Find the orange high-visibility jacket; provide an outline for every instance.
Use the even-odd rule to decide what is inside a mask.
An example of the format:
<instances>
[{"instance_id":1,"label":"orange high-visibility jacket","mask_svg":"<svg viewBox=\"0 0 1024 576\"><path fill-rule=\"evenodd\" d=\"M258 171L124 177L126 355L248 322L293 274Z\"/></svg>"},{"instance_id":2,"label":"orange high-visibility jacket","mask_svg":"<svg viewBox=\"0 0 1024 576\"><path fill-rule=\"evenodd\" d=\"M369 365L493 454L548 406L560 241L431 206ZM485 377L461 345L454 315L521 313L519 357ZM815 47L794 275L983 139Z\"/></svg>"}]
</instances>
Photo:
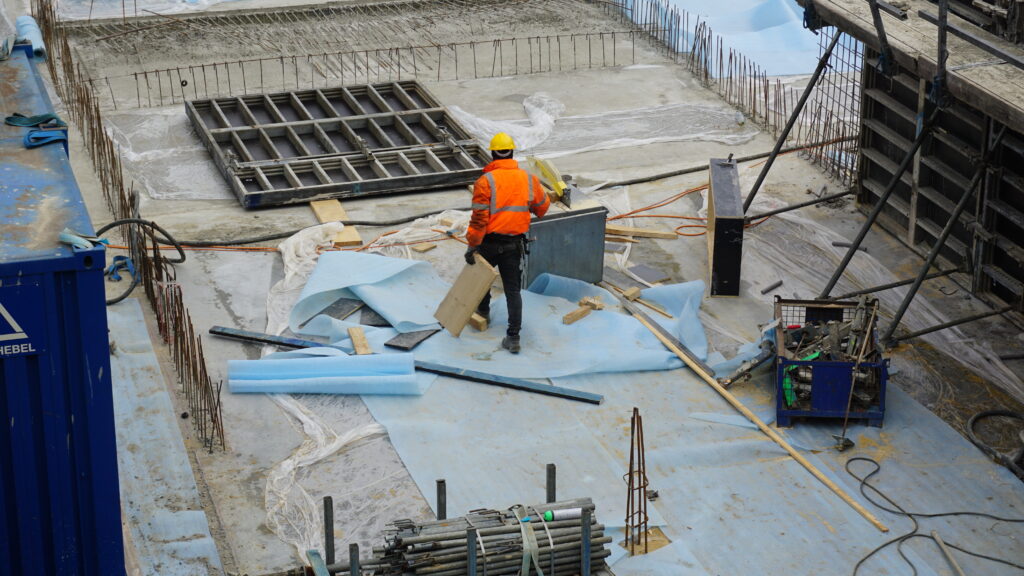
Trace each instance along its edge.
<instances>
[{"instance_id":1,"label":"orange high-visibility jacket","mask_svg":"<svg viewBox=\"0 0 1024 576\"><path fill-rule=\"evenodd\" d=\"M543 218L550 206L550 202L538 178L519 168L516 159L499 159L491 162L484 169L484 175L477 180L473 188L472 215L466 238L471 247L479 246L485 234L492 233L507 235L525 234L529 228L531 213Z\"/></svg>"}]
</instances>

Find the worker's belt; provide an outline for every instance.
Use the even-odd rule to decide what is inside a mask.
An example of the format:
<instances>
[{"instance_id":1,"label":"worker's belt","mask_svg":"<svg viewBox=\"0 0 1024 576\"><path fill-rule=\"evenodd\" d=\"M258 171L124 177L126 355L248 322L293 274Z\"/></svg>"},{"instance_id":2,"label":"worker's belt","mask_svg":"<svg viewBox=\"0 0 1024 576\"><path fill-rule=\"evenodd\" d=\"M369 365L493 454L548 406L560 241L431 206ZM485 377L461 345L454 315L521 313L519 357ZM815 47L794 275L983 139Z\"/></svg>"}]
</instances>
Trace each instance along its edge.
<instances>
[{"instance_id":1,"label":"worker's belt","mask_svg":"<svg viewBox=\"0 0 1024 576\"><path fill-rule=\"evenodd\" d=\"M526 254L528 251L525 234L515 235L509 235L494 233L488 233L483 237L482 244L486 244L495 248L498 254L502 254L509 251L520 250Z\"/></svg>"}]
</instances>

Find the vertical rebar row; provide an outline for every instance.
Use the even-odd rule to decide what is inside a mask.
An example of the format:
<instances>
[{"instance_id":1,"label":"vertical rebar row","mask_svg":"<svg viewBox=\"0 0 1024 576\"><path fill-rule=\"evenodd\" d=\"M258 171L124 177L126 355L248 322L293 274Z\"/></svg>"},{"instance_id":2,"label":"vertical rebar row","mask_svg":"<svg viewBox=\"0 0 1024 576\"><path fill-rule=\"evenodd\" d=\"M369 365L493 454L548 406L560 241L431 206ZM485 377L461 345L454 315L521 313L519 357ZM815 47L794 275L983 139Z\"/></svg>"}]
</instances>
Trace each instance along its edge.
<instances>
[{"instance_id":1,"label":"vertical rebar row","mask_svg":"<svg viewBox=\"0 0 1024 576\"><path fill-rule=\"evenodd\" d=\"M157 240L150 241L149 230L140 226L124 226L118 228L129 251L150 304L156 313L161 336L171 349L171 354L193 422L204 445L211 450L218 445L225 446L220 399L221 384L213 385L207 370L201 342L184 305L180 287L173 282L173 270L170 262L163 258ZM99 180L105 202L115 219L139 218L138 200L131 185L125 186L120 150L105 127L94 82L87 79L76 62L67 34L58 18L53 0L32 0L32 11L50 51L47 66L57 94L66 105L69 118L78 128ZM178 86L182 85L180 71L176 70ZM167 78L172 80L171 70L166 70ZM113 92L109 81L106 86Z\"/></svg>"},{"instance_id":2,"label":"vertical rebar row","mask_svg":"<svg viewBox=\"0 0 1024 576\"><path fill-rule=\"evenodd\" d=\"M627 507L625 522L625 546L631 555L644 554L648 552L648 531L647 494L648 480L646 474L645 452L642 417L638 408L634 407L631 422L631 444L629 468L626 479L628 484Z\"/></svg>"}]
</instances>

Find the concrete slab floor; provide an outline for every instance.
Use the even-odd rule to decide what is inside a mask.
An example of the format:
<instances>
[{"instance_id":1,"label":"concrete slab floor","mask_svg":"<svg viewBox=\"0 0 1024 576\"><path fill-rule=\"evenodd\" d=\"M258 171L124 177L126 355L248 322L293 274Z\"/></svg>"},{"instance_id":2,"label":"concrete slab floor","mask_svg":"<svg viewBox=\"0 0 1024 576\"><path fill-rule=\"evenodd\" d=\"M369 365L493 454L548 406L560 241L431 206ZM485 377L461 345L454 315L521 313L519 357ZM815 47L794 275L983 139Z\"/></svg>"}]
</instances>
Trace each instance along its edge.
<instances>
[{"instance_id":1,"label":"concrete slab floor","mask_svg":"<svg viewBox=\"0 0 1024 576\"><path fill-rule=\"evenodd\" d=\"M208 490L210 516L221 525L214 532L227 572L257 574L293 567L300 561L295 551L267 528L266 472L291 454L306 438L295 422L268 398L223 393L228 450L207 454L192 440L199 480ZM428 88L446 104L457 105L475 115L497 120L523 119L522 98L543 90L566 105L566 117L673 104L720 102L682 69L649 53L642 60L657 67L581 71L487 80L428 83ZM300 484L314 501L327 494L335 497L338 547L354 541L365 549L379 540L379 531L390 519L428 516L430 496L419 493L386 437L374 437L333 455L300 474ZM177 269L193 319L201 331L215 324L262 331L266 324L266 298L281 258L273 253L190 252L188 262ZM1021 407L989 382L979 379L948 355L950 343L943 341L940 346L915 344L896 351L896 365L904 372L892 380L957 427L965 416L982 407ZM311 210L302 206L247 213L226 193L223 200L142 199L142 216L156 220L178 238L210 240L248 237L315 224ZM769 151L774 141L763 134L740 146L708 142L670 142L582 153L557 159L556 166L589 182L635 177L706 162L709 158ZM749 259L743 271L748 293L783 277L782 295L813 296L823 270L782 269L764 254L788 253L822 258L823 247L800 241L796 232L804 223L778 217L748 232ZM757 323L765 321L769 297L707 301L703 313L713 348L727 354L756 333ZM630 260L664 270L677 281L704 278L706 262L701 256L704 238L643 241L634 248ZM464 208L470 200L464 189L436 193L347 201L344 205L353 219L385 219L447 206ZM781 204L806 200L806 190L837 186L796 154L780 159L761 193L764 199ZM373 422L359 398L298 398L299 402L339 433ZM921 260L887 234L876 230L867 237L868 254L902 278L910 275ZM850 239L864 219L850 202L840 206L808 208L798 216ZM707 180L704 174L693 175L632 186L626 192L633 207L644 206ZM71 152L75 170L97 226L109 219L86 154L78 146ZM224 378L227 359L258 356L258 349L207 337L204 342L209 369L216 379ZM1020 345L1019 332L1003 320L994 319L963 328L963 338L1006 346L1009 341ZM984 308L975 299L941 293L939 287L953 288L952 279L929 282L923 295L954 317ZM672 214L696 214L700 204L695 194L665 209ZM185 178L162 180L179 197L186 196L194 183ZM151 175L167 168L156 155L132 168ZM222 180L202 182L203 189L227 189ZM363 229L365 239L390 229ZM173 368L165 362L165 375L172 380ZM437 259L438 250L418 257ZM669 227L659 221L642 225ZM173 111L158 117L179 118Z\"/></svg>"}]
</instances>

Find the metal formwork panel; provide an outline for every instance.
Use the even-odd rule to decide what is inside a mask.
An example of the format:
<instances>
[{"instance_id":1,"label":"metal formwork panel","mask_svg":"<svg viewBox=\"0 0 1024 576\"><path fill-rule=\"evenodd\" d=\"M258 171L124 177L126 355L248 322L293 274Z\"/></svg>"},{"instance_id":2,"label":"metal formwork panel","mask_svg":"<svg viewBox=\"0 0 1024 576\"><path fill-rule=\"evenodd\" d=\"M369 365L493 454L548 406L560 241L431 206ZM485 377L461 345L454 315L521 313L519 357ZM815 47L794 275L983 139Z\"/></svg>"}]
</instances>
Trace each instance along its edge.
<instances>
[{"instance_id":1,"label":"metal formwork panel","mask_svg":"<svg viewBox=\"0 0 1024 576\"><path fill-rule=\"evenodd\" d=\"M197 100L186 103L186 108L199 130L212 130L234 127L247 127L316 119L335 118L436 109L441 107L437 100L415 81L403 81L368 85L328 88L224 98Z\"/></svg>"},{"instance_id":2,"label":"metal formwork panel","mask_svg":"<svg viewBox=\"0 0 1024 576\"><path fill-rule=\"evenodd\" d=\"M529 286L540 274L547 273L582 280L589 283L596 283L603 280L604 260L605 227L608 211L603 207L597 207L561 213L550 213L543 218L531 221L529 233L529 253L526 257L524 271L524 286Z\"/></svg>"},{"instance_id":3,"label":"metal formwork panel","mask_svg":"<svg viewBox=\"0 0 1024 576\"><path fill-rule=\"evenodd\" d=\"M482 173L481 167L488 159L487 153L477 145L454 148L422 148L385 151L367 156L339 156L247 166L237 169L229 182L244 207L248 208L308 202L328 198L351 198L464 186L473 183Z\"/></svg>"},{"instance_id":4,"label":"metal formwork panel","mask_svg":"<svg viewBox=\"0 0 1024 576\"><path fill-rule=\"evenodd\" d=\"M472 183L490 158L418 82L408 81L194 101L186 103L186 110L199 136L244 207L254 208L336 197L353 197L457 186Z\"/></svg>"}]
</instances>

